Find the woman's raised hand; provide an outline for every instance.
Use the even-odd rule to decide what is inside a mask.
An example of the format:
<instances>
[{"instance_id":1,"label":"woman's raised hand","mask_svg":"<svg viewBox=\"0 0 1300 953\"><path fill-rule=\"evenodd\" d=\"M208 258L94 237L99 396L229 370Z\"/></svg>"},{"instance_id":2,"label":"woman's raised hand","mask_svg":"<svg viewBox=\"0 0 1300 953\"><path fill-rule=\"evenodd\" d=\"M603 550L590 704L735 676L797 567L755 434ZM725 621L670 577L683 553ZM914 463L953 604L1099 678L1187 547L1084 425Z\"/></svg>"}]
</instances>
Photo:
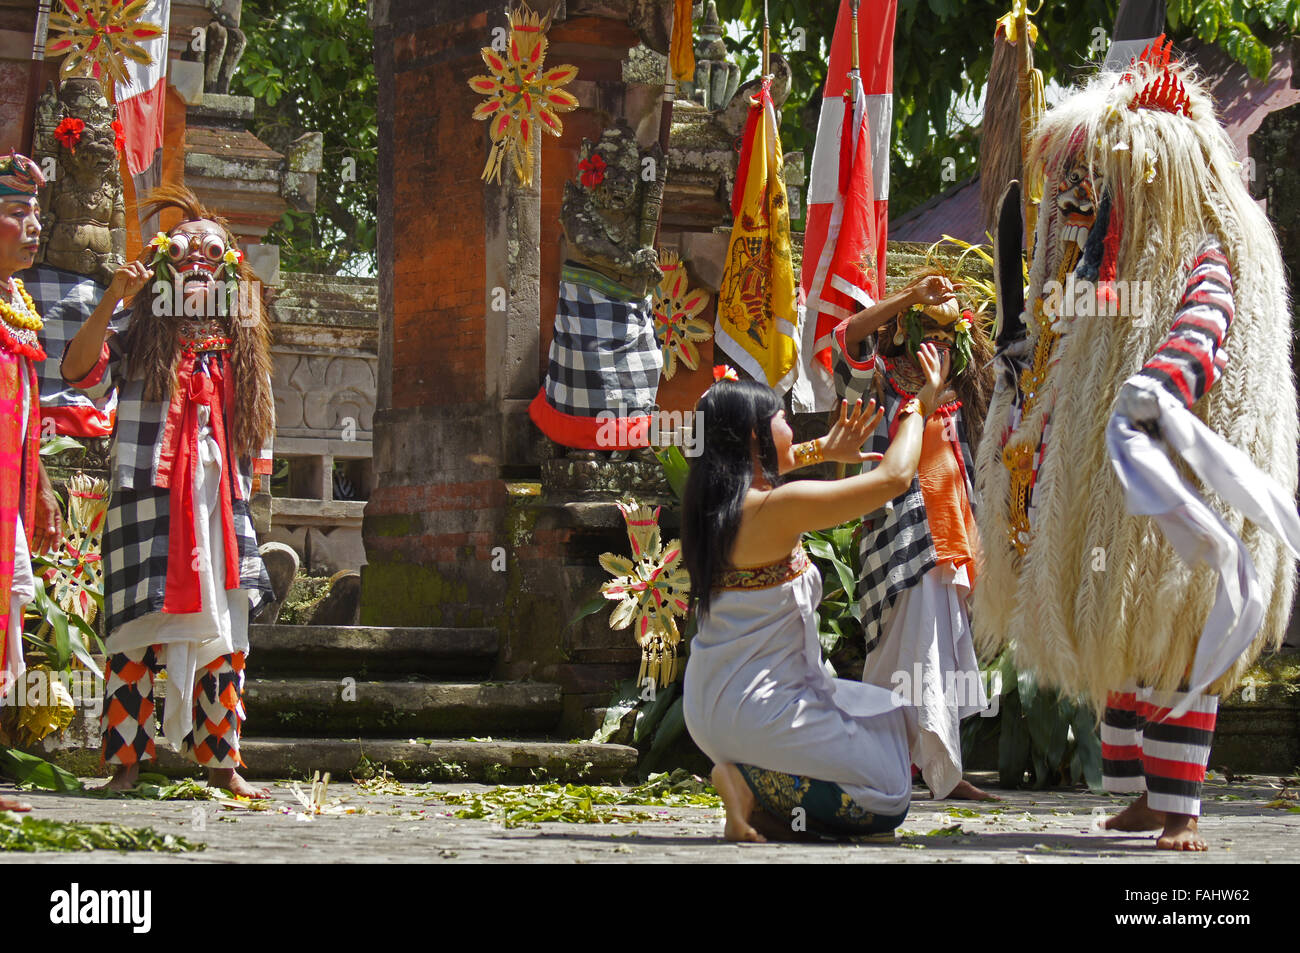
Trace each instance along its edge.
<instances>
[{"instance_id":1,"label":"woman's raised hand","mask_svg":"<svg viewBox=\"0 0 1300 953\"><path fill-rule=\"evenodd\" d=\"M931 413L940 406L955 399L955 393L948 385L948 378L950 371L950 352L946 349L940 358L939 350L934 344L926 342L922 344L917 356L925 377L926 382L916 395L925 406L926 411Z\"/></svg>"},{"instance_id":2,"label":"woman's raised hand","mask_svg":"<svg viewBox=\"0 0 1300 953\"><path fill-rule=\"evenodd\" d=\"M847 399L841 402L839 417L826 437L822 439L822 451L824 459L847 464L880 460L881 454L861 453L861 446L883 418L883 409L878 409L874 400L869 400L865 407L860 399L854 404L851 413Z\"/></svg>"}]
</instances>

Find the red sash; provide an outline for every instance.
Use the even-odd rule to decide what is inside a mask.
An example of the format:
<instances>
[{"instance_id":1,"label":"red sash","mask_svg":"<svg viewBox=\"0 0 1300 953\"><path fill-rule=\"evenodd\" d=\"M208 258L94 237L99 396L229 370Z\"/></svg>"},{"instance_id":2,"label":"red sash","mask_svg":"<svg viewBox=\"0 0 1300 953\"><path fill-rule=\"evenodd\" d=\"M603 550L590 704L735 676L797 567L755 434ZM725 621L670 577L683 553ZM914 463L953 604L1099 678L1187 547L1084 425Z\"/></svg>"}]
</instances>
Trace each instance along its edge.
<instances>
[{"instance_id":1,"label":"red sash","mask_svg":"<svg viewBox=\"0 0 1300 953\"><path fill-rule=\"evenodd\" d=\"M155 485L170 490L168 566L162 612L177 614L197 612L202 608L198 566L212 555L201 553L196 545L193 488L198 438L198 408L209 407L209 426L221 451L220 500L225 561L225 589L239 588L238 543L234 528L232 500L239 491L232 474L232 458L225 431L225 410L232 404L232 382L225 376L221 360L210 353L197 358L193 352L184 352L177 368L177 379L165 423Z\"/></svg>"},{"instance_id":2,"label":"red sash","mask_svg":"<svg viewBox=\"0 0 1300 953\"><path fill-rule=\"evenodd\" d=\"M34 365L7 348L0 348L0 672L7 664L7 637L12 588L16 557L16 521L21 514L29 548L33 531L40 435L39 416L39 386ZM30 402L27 418L23 417L23 374L28 378Z\"/></svg>"}]
</instances>

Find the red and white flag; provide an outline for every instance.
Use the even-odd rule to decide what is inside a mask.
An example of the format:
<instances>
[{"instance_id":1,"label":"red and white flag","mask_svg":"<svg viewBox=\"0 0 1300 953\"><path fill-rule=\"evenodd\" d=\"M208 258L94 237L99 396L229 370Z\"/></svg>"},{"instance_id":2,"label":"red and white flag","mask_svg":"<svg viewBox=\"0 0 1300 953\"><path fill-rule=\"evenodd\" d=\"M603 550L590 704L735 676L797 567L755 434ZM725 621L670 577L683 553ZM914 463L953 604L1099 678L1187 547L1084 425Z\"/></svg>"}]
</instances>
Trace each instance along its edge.
<instances>
[{"instance_id":1,"label":"red and white flag","mask_svg":"<svg viewBox=\"0 0 1300 953\"><path fill-rule=\"evenodd\" d=\"M867 0L858 12L859 76L851 73L852 22L849 0L841 0L831 51L811 169L801 280L805 309L802 321L798 376L791 396L796 412L826 411L836 402L831 355L831 336L838 323L879 298L884 287L888 197L888 164L892 118L893 42L897 0Z\"/></svg>"},{"instance_id":2,"label":"red and white flag","mask_svg":"<svg viewBox=\"0 0 1300 953\"><path fill-rule=\"evenodd\" d=\"M140 46L150 55L151 61L147 66L128 59L125 64L129 82L115 84L115 97L125 143L124 149L128 168L132 175L139 175L151 165L163 144L164 114L170 9L170 0L151 0L140 18L144 21L160 25L162 29L158 37L140 42Z\"/></svg>"}]
</instances>

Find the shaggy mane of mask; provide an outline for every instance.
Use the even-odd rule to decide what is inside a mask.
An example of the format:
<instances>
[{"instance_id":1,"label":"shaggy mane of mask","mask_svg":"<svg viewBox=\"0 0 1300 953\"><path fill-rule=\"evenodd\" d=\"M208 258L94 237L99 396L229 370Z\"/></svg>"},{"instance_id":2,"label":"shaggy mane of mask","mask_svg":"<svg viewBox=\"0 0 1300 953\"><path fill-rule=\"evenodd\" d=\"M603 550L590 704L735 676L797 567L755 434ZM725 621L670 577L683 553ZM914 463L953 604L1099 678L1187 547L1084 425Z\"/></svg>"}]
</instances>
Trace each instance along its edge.
<instances>
[{"instance_id":1,"label":"shaggy mane of mask","mask_svg":"<svg viewBox=\"0 0 1300 953\"><path fill-rule=\"evenodd\" d=\"M237 453L251 456L261 448L274 429L274 405L271 387L270 335L264 302L260 294L248 296L253 313L247 314L240 310L244 306L243 295L236 296L236 308L230 316L231 357L234 373L235 406L228 411L232 413L232 443ZM178 320L153 314L154 295L143 293L137 296L123 341L131 379L144 379L144 399L154 401L169 401L177 381L176 370L180 353ZM209 212L189 189L169 185L153 190L141 209L144 216L151 216L165 209L178 209L185 221L208 220L220 225L226 233L227 247L236 247L226 219ZM258 282L257 276L245 260L236 268L239 282Z\"/></svg>"},{"instance_id":2,"label":"shaggy mane of mask","mask_svg":"<svg viewBox=\"0 0 1300 953\"><path fill-rule=\"evenodd\" d=\"M1287 489L1295 488L1297 425L1289 348L1290 312L1280 251L1270 223L1248 192L1231 142L1215 116L1208 93L1188 68L1173 67L1190 96L1189 116L1128 106L1157 70L1140 62L1124 74L1104 72L1046 113L1036 130L1026 174L1038 169L1047 188L1037 226L1027 301L1030 308L1056 274L1063 254L1054 184L1080 151L1112 201L1110 228L1121 227L1115 279L1145 285L1151 300L1104 317L1087 319L1056 342L1054 371L1007 444L1036 448L1049 410L1053 426L1034 491L1034 546L1020 559L1008 543L1010 480L997 439L981 445L976 463L985 562L972 613L977 644L989 654L1013 643L1019 667L1036 671L1040 683L1087 696L1100 711L1108 691L1133 681L1171 691L1185 678L1216 591L1216 578L1204 563L1188 568L1148 518L1127 516L1123 491L1106 455L1105 426L1120 387L1165 340L1196 253L1207 236L1218 240L1231 267L1235 317L1225 340L1228 361L1221 380L1193 406L1193 413ZM1265 646L1278 644L1285 632L1295 584L1295 561L1276 540L1193 481L1193 485L1250 551L1266 606L1264 624L1254 643L1214 685L1211 692L1229 692ZM986 431L996 435L1011 422L1012 390L1007 387L992 396ZM1032 353L1039 331L1030 320L1028 344ZM1107 560L1108 571L1098 571L1098 553Z\"/></svg>"}]
</instances>

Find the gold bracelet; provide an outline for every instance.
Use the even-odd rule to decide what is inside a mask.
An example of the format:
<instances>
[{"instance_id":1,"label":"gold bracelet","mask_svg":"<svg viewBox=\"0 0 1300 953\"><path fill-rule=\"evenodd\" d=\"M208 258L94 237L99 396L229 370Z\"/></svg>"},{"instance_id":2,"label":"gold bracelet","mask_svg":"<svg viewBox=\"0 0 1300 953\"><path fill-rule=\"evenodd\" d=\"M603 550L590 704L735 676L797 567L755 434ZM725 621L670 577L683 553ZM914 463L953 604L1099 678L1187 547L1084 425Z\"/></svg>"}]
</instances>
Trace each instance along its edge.
<instances>
[{"instance_id":1,"label":"gold bracelet","mask_svg":"<svg viewBox=\"0 0 1300 953\"><path fill-rule=\"evenodd\" d=\"M901 412L902 414L913 413L917 413L924 419L931 415L919 397L914 396L905 404Z\"/></svg>"},{"instance_id":2,"label":"gold bracelet","mask_svg":"<svg viewBox=\"0 0 1300 953\"><path fill-rule=\"evenodd\" d=\"M792 451L798 467L818 464L824 461L823 451L819 440L812 440L793 446Z\"/></svg>"}]
</instances>

